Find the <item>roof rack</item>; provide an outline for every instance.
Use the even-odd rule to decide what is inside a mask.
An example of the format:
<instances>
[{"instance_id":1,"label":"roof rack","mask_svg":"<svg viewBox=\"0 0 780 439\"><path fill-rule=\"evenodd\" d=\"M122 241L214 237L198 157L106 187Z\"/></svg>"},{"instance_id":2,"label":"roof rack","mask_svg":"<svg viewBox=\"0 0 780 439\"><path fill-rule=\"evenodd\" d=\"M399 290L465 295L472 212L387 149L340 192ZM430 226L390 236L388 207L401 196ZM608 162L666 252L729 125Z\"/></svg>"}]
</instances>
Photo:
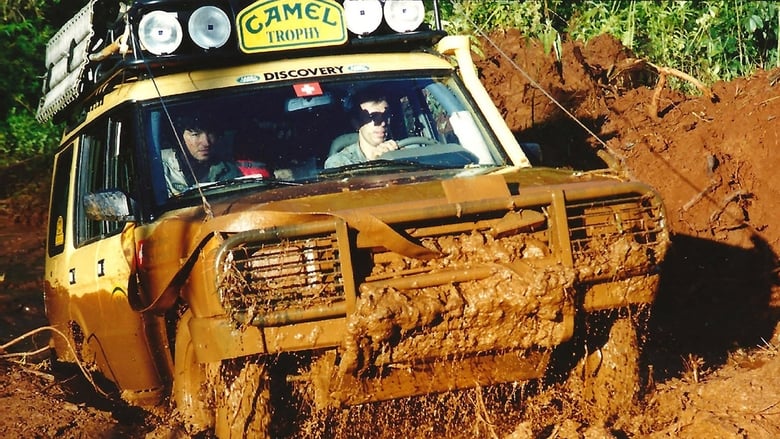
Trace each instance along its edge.
<instances>
[{"instance_id":1,"label":"roof rack","mask_svg":"<svg viewBox=\"0 0 780 439\"><path fill-rule=\"evenodd\" d=\"M157 76L190 69L241 64L273 59L307 56L325 53L355 53L403 50L409 51L430 48L444 36L439 17L438 0L434 0L435 31L423 23L424 9L423 0L210 0L203 2L184 2L176 0L139 0L123 3L116 0L90 0L88 4L66 23L47 44L45 63L47 71L36 117L40 122L63 119L67 110L91 102L117 84L152 75Z\"/></svg>"}]
</instances>

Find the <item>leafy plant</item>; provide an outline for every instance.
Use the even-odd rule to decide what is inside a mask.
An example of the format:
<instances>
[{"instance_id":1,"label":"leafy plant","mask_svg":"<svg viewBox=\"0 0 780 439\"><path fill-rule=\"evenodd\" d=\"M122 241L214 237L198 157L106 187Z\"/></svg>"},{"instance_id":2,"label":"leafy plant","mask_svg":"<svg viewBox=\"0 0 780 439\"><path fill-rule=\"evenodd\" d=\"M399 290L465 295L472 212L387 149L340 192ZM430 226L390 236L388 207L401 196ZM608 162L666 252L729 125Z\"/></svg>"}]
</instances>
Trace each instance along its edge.
<instances>
[{"instance_id":1,"label":"leafy plant","mask_svg":"<svg viewBox=\"0 0 780 439\"><path fill-rule=\"evenodd\" d=\"M608 33L618 38L638 56L646 58L657 64L673 67L687 72L707 83L748 75L758 68L770 68L778 64L778 3L766 1L711 1L699 2L670 0L655 2L632 1L587 1L576 5L568 23L568 32L573 38L585 41L603 33Z\"/></svg>"},{"instance_id":2,"label":"leafy plant","mask_svg":"<svg viewBox=\"0 0 780 439\"><path fill-rule=\"evenodd\" d=\"M3 155L0 162L11 163L51 151L57 144L57 133L60 129L51 124L39 125L34 117L41 92L41 76L45 70L42 57L46 43L53 32L50 26L46 26L43 10L59 2L46 3L40 0L10 0L0 3L0 41L4 42L3 49L0 53L0 88L6 92L0 95L0 151Z\"/></svg>"},{"instance_id":3,"label":"leafy plant","mask_svg":"<svg viewBox=\"0 0 780 439\"><path fill-rule=\"evenodd\" d=\"M520 2L498 1L464 0L452 3L453 7L451 19L445 24L445 29L453 33L471 32L475 30L515 28L520 29L527 35L535 35L541 32L543 26L542 21L542 4L538 2Z\"/></svg>"},{"instance_id":4,"label":"leafy plant","mask_svg":"<svg viewBox=\"0 0 780 439\"><path fill-rule=\"evenodd\" d=\"M490 1L453 0L443 8L445 29L457 33L485 33L508 28L518 28L526 37L539 39L549 53L562 34L573 39L584 41L605 33L615 36L638 56L657 64L677 68L707 83L748 75L758 68L769 68L780 66L778 32L780 25L780 5L771 1L715 0L698 2L690 1L664 0L655 2L631 0L590 0L578 2L567 2L552 0L527 2L494 0ZM676 84L683 87L688 84Z\"/></svg>"},{"instance_id":5,"label":"leafy plant","mask_svg":"<svg viewBox=\"0 0 780 439\"><path fill-rule=\"evenodd\" d=\"M0 165L4 165L43 154L52 153L57 146L59 140L60 128L50 122L42 125L35 118L33 113L16 108L12 108L6 122L5 134L0 137L0 152L2 156L0 160Z\"/></svg>"}]
</instances>

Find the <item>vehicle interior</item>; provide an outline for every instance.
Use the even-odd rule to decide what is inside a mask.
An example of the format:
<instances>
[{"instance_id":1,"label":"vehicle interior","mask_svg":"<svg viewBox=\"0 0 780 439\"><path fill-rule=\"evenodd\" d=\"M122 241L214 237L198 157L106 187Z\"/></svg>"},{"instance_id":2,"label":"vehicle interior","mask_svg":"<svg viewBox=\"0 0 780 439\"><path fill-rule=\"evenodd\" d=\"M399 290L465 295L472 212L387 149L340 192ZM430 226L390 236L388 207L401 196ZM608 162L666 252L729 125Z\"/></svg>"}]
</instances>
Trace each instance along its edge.
<instances>
[{"instance_id":1,"label":"vehicle interior","mask_svg":"<svg viewBox=\"0 0 780 439\"><path fill-rule=\"evenodd\" d=\"M211 160L226 160L235 162L243 172L239 179L267 178L303 184L338 175L340 169L324 169L325 160L345 147L356 142L359 106L354 102L357 93L368 88L380 90L386 98L391 116L387 122L386 137L397 141L400 148L382 155L379 161L396 161L438 168L462 168L470 166L500 166L507 162L478 114L459 88L459 83L450 76L437 77L413 75L406 78L293 82L255 87L239 87L234 91L212 95L201 93L170 101L163 105L156 103L143 107L143 130L156 188L165 184L160 162L167 149L184 151L179 133L183 131L182 118L196 115L214 129L215 139ZM165 203L168 196L163 190L156 189L157 204ZM210 181L198 181L200 188L208 189Z\"/></svg>"}]
</instances>

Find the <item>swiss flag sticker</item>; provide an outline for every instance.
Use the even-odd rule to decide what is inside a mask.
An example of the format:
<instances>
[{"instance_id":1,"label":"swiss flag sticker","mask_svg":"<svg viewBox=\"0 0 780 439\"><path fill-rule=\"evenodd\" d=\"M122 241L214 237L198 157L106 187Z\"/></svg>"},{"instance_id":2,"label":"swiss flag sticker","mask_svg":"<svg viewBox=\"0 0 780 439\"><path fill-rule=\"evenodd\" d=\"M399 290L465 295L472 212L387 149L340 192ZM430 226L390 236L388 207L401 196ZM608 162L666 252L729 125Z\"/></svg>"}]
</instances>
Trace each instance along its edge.
<instances>
[{"instance_id":1,"label":"swiss flag sticker","mask_svg":"<svg viewBox=\"0 0 780 439\"><path fill-rule=\"evenodd\" d=\"M320 84L316 82L310 82L306 83L302 83L293 85L297 97L308 97L315 96L323 94Z\"/></svg>"}]
</instances>

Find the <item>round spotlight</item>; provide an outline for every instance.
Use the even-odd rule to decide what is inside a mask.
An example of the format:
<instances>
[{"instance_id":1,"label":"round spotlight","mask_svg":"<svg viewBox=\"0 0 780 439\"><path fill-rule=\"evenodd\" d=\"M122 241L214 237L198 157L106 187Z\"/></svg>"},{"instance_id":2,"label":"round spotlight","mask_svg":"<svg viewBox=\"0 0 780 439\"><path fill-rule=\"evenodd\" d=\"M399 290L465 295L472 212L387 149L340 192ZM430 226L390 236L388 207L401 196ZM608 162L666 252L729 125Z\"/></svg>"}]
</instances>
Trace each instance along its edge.
<instances>
[{"instance_id":1,"label":"round spotlight","mask_svg":"<svg viewBox=\"0 0 780 439\"><path fill-rule=\"evenodd\" d=\"M366 35L375 31L381 23L382 19L382 6L379 0L344 0L343 4L347 26L350 31L357 35Z\"/></svg>"},{"instance_id":2,"label":"round spotlight","mask_svg":"<svg viewBox=\"0 0 780 439\"><path fill-rule=\"evenodd\" d=\"M190 17L188 24L188 28L189 34L195 44L204 49L218 48L224 45L228 40L231 30L230 20L225 12L216 6L204 6L197 9Z\"/></svg>"},{"instance_id":3,"label":"round spotlight","mask_svg":"<svg viewBox=\"0 0 780 439\"><path fill-rule=\"evenodd\" d=\"M163 11L154 11L143 16L139 24L138 34L142 48L156 55L168 54L174 52L181 44L183 33L181 25L178 20L176 14Z\"/></svg>"},{"instance_id":4,"label":"round spotlight","mask_svg":"<svg viewBox=\"0 0 780 439\"><path fill-rule=\"evenodd\" d=\"M416 30L423 22L425 18L425 8L422 0L386 0L384 7L384 18L388 25L396 32L408 32Z\"/></svg>"}]
</instances>

